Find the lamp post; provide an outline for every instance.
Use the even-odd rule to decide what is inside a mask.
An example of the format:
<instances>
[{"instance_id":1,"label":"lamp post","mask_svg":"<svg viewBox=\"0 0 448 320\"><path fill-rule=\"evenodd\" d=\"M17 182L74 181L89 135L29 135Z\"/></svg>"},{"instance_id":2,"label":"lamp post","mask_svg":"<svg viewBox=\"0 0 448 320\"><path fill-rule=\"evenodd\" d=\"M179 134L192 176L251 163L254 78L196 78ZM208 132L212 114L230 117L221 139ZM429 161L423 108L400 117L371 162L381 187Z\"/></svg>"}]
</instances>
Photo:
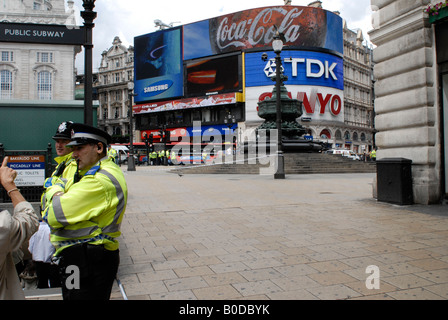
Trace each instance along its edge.
<instances>
[{"instance_id":1,"label":"lamp post","mask_svg":"<svg viewBox=\"0 0 448 320\"><path fill-rule=\"evenodd\" d=\"M274 179L285 179L284 162L283 150L282 145L282 126L281 93L281 68L282 66L280 54L283 48L283 42L280 38L278 31L274 38L272 45L273 49L276 54L276 59L275 57L276 65L276 127L278 136L277 149L277 170L274 175Z\"/></svg>"},{"instance_id":2,"label":"lamp post","mask_svg":"<svg viewBox=\"0 0 448 320\"><path fill-rule=\"evenodd\" d=\"M130 116L129 114L130 120L129 128L130 132L130 147L128 159L128 166L127 171L136 171L135 164L134 152L133 141L133 110L132 103L133 105L132 97L136 95L133 93L134 87L134 83L135 82L131 81L127 84L128 91L129 109Z\"/></svg>"},{"instance_id":3,"label":"lamp post","mask_svg":"<svg viewBox=\"0 0 448 320\"><path fill-rule=\"evenodd\" d=\"M85 69L84 98L84 123L93 126L93 110L92 101L93 91L92 87L93 83L92 64L92 49L93 47L92 32L94 25L93 20L97 17L97 13L92 10L95 6L95 0L83 0L83 6L85 10L81 12L81 15L84 20L85 32L85 41L84 45L85 53Z\"/></svg>"}]
</instances>

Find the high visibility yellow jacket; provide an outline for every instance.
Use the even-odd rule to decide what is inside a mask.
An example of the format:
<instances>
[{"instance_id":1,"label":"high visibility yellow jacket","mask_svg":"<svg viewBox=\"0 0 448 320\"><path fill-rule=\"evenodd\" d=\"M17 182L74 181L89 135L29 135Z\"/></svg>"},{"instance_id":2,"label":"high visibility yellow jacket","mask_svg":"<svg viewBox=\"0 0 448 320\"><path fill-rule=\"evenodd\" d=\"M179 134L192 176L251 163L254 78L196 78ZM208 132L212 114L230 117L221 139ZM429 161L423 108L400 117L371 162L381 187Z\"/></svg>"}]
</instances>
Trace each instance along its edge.
<instances>
[{"instance_id":1,"label":"high visibility yellow jacket","mask_svg":"<svg viewBox=\"0 0 448 320\"><path fill-rule=\"evenodd\" d=\"M107 151L108 156L112 158L118 158L118 151L113 148L111 148L111 149Z\"/></svg>"},{"instance_id":2,"label":"high visibility yellow jacket","mask_svg":"<svg viewBox=\"0 0 448 320\"><path fill-rule=\"evenodd\" d=\"M96 245L103 244L107 250L113 251L118 249L120 243L115 239L121 235L120 226L126 208L128 193L126 182L121 169L110 158L105 157L86 172L81 172L82 177L79 182L66 185L60 180L47 189L47 204L43 218L51 228L50 240L56 248L56 255L66 248L72 245L86 242Z\"/></svg>"},{"instance_id":3,"label":"high visibility yellow jacket","mask_svg":"<svg viewBox=\"0 0 448 320\"><path fill-rule=\"evenodd\" d=\"M45 180L44 185L44 190L41 196L41 210L45 209L46 197L46 190L54 184L58 179L62 179L66 185L72 182L69 181L74 179L73 178L77 169L76 163L72 157L72 152L64 156L56 157L54 160L56 161L57 165L55 170L50 177ZM43 212L40 213L43 215Z\"/></svg>"}]
</instances>

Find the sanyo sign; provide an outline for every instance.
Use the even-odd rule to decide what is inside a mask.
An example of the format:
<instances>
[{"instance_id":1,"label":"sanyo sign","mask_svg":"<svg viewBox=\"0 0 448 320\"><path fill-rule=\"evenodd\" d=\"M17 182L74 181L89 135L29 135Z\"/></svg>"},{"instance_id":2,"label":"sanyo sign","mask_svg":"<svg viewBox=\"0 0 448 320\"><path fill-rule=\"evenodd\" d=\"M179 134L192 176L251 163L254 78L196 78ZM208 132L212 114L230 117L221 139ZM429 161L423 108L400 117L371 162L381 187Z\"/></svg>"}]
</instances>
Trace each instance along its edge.
<instances>
[{"instance_id":1,"label":"sanyo sign","mask_svg":"<svg viewBox=\"0 0 448 320\"><path fill-rule=\"evenodd\" d=\"M288 78L285 85L290 94L291 98L296 99L302 102L303 118L310 120L344 122L344 90L343 57L323 52L291 50L283 50L281 54L283 72ZM261 96L272 91L275 84L271 79L275 74L276 69L274 52L267 52L269 60L263 61L262 56L263 52L245 53L246 102L246 121L252 122L260 121L257 111L257 103Z\"/></svg>"},{"instance_id":2,"label":"sanyo sign","mask_svg":"<svg viewBox=\"0 0 448 320\"><path fill-rule=\"evenodd\" d=\"M302 102L302 119L306 119L309 121L321 121L344 122L344 91L333 88L318 86L308 86L286 85L290 98L296 99ZM254 87L250 87L246 88L246 122L260 122L262 119L258 117L257 102L269 96L274 87L273 81L270 86Z\"/></svg>"},{"instance_id":3,"label":"sanyo sign","mask_svg":"<svg viewBox=\"0 0 448 320\"><path fill-rule=\"evenodd\" d=\"M281 55L282 57L282 68L283 72L288 78L285 85L302 85L321 86L334 88L344 90L343 67L343 58L332 54L320 52L284 50ZM273 84L271 77L275 76L276 67L275 62L275 53L269 52L267 61L262 61L262 51L255 53L248 53L245 55L246 87L264 86Z\"/></svg>"}]
</instances>

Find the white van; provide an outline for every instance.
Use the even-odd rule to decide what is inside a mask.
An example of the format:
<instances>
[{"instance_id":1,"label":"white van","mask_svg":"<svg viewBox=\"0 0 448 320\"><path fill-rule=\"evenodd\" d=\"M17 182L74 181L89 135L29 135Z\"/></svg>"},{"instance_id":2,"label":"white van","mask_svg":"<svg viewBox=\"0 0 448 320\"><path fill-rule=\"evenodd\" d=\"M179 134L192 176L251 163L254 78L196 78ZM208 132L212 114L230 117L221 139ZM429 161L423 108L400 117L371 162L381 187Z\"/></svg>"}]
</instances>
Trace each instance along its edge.
<instances>
[{"instance_id":1,"label":"white van","mask_svg":"<svg viewBox=\"0 0 448 320\"><path fill-rule=\"evenodd\" d=\"M341 149L339 150L333 150L333 154L339 154L350 159L356 160L360 160L360 158L357 154L350 150Z\"/></svg>"},{"instance_id":2,"label":"white van","mask_svg":"<svg viewBox=\"0 0 448 320\"><path fill-rule=\"evenodd\" d=\"M127 160L129 151L128 147L127 147L123 145L111 145L111 147L117 151L119 155L119 164L125 163Z\"/></svg>"}]
</instances>

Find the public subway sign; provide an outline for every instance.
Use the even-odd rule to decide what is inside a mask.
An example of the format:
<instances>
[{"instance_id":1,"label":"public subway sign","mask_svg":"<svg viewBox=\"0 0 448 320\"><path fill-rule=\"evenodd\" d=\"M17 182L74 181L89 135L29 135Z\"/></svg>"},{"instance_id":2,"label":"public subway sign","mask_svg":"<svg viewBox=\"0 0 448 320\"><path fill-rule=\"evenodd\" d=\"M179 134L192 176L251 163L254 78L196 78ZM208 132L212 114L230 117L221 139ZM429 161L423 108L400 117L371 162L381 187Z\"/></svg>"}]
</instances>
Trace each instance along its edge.
<instances>
[{"instance_id":1,"label":"public subway sign","mask_svg":"<svg viewBox=\"0 0 448 320\"><path fill-rule=\"evenodd\" d=\"M8 168L9 167L17 172L17 176L15 181L16 186L21 187L38 186L42 186L44 182L45 178L45 155L23 155L21 156L9 156Z\"/></svg>"},{"instance_id":2,"label":"public subway sign","mask_svg":"<svg viewBox=\"0 0 448 320\"><path fill-rule=\"evenodd\" d=\"M2 22L0 25L0 42L38 43L41 44L82 45L85 43L85 35L83 27L77 27L62 25L47 25L39 24L17 23L6 23Z\"/></svg>"},{"instance_id":3,"label":"public subway sign","mask_svg":"<svg viewBox=\"0 0 448 320\"><path fill-rule=\"evenodd\" d=\"M322 86L344 90L343 58L332 54L321 52L305 51L285 50L281 52L282 64L282 71L288 78L284 85L301 85ZM257 86L274 85L271 78L275 76L276 72L275 53L271 52L266 52L269 58L265 61L261 59L263 52L249 53L245 54L245 64L246 86L251 87Z\"/></svg>"},{"instance_id":4,"label":"public subway sign","mask_svg":"<svg viewBox=\"0 0 448 320\"><path fill-rule=\"evenodd\" d=\"M185 60L254 48L262 49L267 48L272 48L272 42L277 30L285 35L285 46L300 48L322 48L343 54L343 36L342 19L335 13L318 8L299 6L274 6L272 7L265 7L242 11L190 24L184 26L184 56Z\"/></svg>"}]
</instances>

